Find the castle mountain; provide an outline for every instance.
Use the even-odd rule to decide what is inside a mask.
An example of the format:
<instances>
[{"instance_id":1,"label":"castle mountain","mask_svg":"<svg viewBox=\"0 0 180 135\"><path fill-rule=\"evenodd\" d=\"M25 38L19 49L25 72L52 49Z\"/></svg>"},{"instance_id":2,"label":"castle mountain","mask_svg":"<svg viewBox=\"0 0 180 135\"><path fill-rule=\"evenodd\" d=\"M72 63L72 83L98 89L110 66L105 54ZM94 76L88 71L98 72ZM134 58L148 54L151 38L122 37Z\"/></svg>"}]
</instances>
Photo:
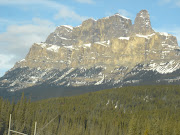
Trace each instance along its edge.
<instances>
[{"instance_id":1,"label":"castle mountain","mask_svg":"<svg viewBox=\"0 0 180 135\"><path fill-rule=\"evenodd\" d=\"M73 91L78 89L84 92L105 89L105 88L120 87L130 85L140 85L163 84L180 84L180 49L178 45L176 37L167 33L156 32L151 26L150 16L147 10L141 10L137 15L133 25L130 19L119 14L115 14L111 16L96 20L90 18L90 19L83 21L81 25L75 27L64 25L57 27L55 31L48 36L45 42L38 43L34 43L30 49L26 57L22 60L16 63L13 68L8 71L4 76L0 78L0 92L13 93L21 90L30 92L32 89L41 93L45 92L46 88L50 89L46 92L50 96L53 92L51 89L55 90L61 93L54 96L62 96L62 89L65 94L69 90Z\"/></svg>"}]
</instances>

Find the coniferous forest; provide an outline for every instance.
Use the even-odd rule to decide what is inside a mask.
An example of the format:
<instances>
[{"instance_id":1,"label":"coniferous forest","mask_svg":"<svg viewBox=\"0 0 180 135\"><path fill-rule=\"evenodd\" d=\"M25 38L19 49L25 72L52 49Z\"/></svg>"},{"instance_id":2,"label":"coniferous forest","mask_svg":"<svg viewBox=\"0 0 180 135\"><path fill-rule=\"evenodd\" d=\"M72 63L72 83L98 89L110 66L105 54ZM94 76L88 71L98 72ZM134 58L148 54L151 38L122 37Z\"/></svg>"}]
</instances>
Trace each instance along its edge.
<instances>
[{"instance_id":1,"label":"coniferous forest","mask_svg":"<svg viewBox=\"0 0 180 135\"><path fill-rule=\"evenodd\" d=\"M35 123L37 121L37 131L36 135L180 135L180 86L133 86L129 87L118 88L89 93L83 95L70 97L65 97L55 98L33 102L22 94L21 100L16 103L0 98L0 135L8 135L9 117L11 113L12 115L11 129L20 132L30 135L34 135ZM15 135L15 133L11 133L11 135Z\"/></svg>"}]
</instances>

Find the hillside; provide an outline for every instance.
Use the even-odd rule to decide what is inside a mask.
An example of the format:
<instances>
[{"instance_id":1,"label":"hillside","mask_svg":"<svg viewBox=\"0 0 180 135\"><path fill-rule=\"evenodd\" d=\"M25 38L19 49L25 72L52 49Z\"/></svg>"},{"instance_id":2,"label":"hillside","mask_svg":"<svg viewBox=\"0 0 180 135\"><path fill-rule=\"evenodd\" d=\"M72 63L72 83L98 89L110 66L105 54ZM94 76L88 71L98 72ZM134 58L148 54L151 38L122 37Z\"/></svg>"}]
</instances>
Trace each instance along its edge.
<instances>
[{"instance_id":1,"label":"hillside","mask_svg":"<svg viewBox=\"0 0 180 135\"><path fill-rule=\"evenodd\" d=\"M36 102L31 102L22 96L21 100L17 104L11 103L10 105L9 101L0 99L0 134L7 134L9 115L11 112L12 116L12 125L11 129L15 130L29 134L33 134L34 130L34 124L37 120L37 131L38 135L108 135L179 135L180 131L180 86L133 86L127 87L105 90L97 92L93 92L79 96L55 98L40 101ZM51 120L53 120L51 123L46 126Z\"/></svg>"}]
</instances>

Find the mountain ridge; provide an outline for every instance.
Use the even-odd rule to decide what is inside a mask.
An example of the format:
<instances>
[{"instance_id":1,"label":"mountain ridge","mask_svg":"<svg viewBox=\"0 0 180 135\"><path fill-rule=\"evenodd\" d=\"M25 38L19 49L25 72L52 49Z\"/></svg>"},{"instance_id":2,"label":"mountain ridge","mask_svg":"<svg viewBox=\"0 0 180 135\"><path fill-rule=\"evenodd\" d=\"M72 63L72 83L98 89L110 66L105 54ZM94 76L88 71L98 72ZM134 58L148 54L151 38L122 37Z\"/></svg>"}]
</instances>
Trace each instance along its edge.
<instances>
[{"instance_id":1,"label":"mountain ridge","mask_svg":"<svg viewBox=\"0 0 180 135\"><path fill-rule=\"evenodd\" d=\"M96 20L90 19L83 21L81 25L76 27L72 27L67 25L58 26L55 31L48 36L45 42L39 43L34 43L31 48L25 59L17 62L13 68L7 72L4 76L0 78L0 89L6 90L12 92L31 87L40 86L45 84L54 87L72 87L72 89L76 87L97 86L97 91L105 87L105 86L109 88L116 87L121 87L127 85L156 84L166 84L173 83L178 84L180 80L180 75L178 71L176 74L173 73L180 70L180 49L178 45L176 37L167 33L155 32L152 28L149 14L147 10L141 10L137 15L137 16L133 25L130 19L118 14L100 19ZM147 80L148 75L156 77L152 80Z\"/></svg>"}]
</instances>

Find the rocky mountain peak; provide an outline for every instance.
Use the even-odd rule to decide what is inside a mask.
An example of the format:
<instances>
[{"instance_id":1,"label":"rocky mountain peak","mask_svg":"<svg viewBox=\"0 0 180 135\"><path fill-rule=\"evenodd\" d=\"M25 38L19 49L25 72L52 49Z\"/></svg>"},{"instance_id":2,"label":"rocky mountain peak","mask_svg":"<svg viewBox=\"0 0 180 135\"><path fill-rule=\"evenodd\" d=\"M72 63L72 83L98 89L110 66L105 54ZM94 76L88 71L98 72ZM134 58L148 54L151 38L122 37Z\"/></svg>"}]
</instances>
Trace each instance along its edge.
<instances>
[{"instance_id":1,"label":"rocky mountain peak","mask_svg":"<svg viewBox=\"0 0 180 135\"><path fill-rule=\"evenodd\" d=\"M58 26L53 33L50 34L47 38L45 42L48 44L58 45L60 46L71 45L75 43L72 38L72 33L74 28L72 26L66 25L60 25L62 26Z\"/></svg>"},{"instance_id":2,"label":"rocky mountain peak","mask_svg":"<svg viewBox=\"0 0 180 135\"><path fill-rule=\"evenodd\" d=\"M60 25L62 26L58 26L55 30L54 33L57 34L62 35L66 35L71 32L72 32L73 28L72 26L66 25Z\"/></svg>"},{"instance_id":3,"label":"rocky mountain peak","mask_svg":"<svg viewBox=\"0 0 180 135\"><path fill-rule=\"evenodd\" d=\"M90 18L82 22L82 24L77 28L84 29L89 29L87 30L91 29L94 29L96 26L96 20L92 18Z\"/></svg>"},{"instance_id":4,"label":"rocky mountain peak","mask_svg":"<svg viewBox=\"0 0 180 135\"><path fill-rule=\"evenodd\" d=\"M132 33L138 34L147 35L154 33L154 31L151 26L150 16L147 10L141 10L137 15L135 19L135 21L132 29Z\"/></svg>"},{"instance_id":5,"label":"rocky mountain peak","mask_svg":"<svg viewBox=\"0 0 180 135\"><path fill-rule=\"evenodd\" d=\"M110 17L119 17L123 19L129 20L131 19L124 16L119 13L117 13L112 16Z\"/></svg>"},{"instance_id":6,"label":"rocky mountain peak","mask_svg":"<svg viewBox=\"0 0 180 135\"><path fill-rule=\"evenodd\" d=\"M8 71L4 77L0 78L0 89L6 89L10 91L14 91L32 86L48 84L46 86L66 87L97 86L102 89L101 85L111 87L126 85L135 83L139 84L144 81L148 82L152 81L156 83L167 81L180 83L180 75L178 75L180 70L180 49L177 43L176 37L166 33L155 32L152 28L148 11L142 10L137 15L133 26L130 19L119 14L115 14L101 19L95 20L90 18L82 22L82 24L76 27L65 25L57 27L55 31L49 35L45 43L35 43L31 48L25 59L16 63L14 67L9 71ZM156 78L157 79L147 80L151 74L155 74ZM175 78L169 78L172 73ZM162 80L163 77L166 80Z\"/></svg>"},{"instance_id":7,"label":"rocky mountain peak","mask_svg":"<svg viewBox=\"0 0 180 135\"><path fill-rule=\"evenodd\" d=\"M72 26L64 25L57 27L55 31L49 35L46 41L47 44L52 44L62 46L77 45L81 45L87 43L93 43L101 41L105 41L109 40L113 38L123 37L128 35L129 31L132 26L132 23L130 19L119 14L115 14L115 15L110 16L100 19L97 20L90 18L82 22L82 24L78 26L73 28Z\"/></svg>"}]
</instances>

